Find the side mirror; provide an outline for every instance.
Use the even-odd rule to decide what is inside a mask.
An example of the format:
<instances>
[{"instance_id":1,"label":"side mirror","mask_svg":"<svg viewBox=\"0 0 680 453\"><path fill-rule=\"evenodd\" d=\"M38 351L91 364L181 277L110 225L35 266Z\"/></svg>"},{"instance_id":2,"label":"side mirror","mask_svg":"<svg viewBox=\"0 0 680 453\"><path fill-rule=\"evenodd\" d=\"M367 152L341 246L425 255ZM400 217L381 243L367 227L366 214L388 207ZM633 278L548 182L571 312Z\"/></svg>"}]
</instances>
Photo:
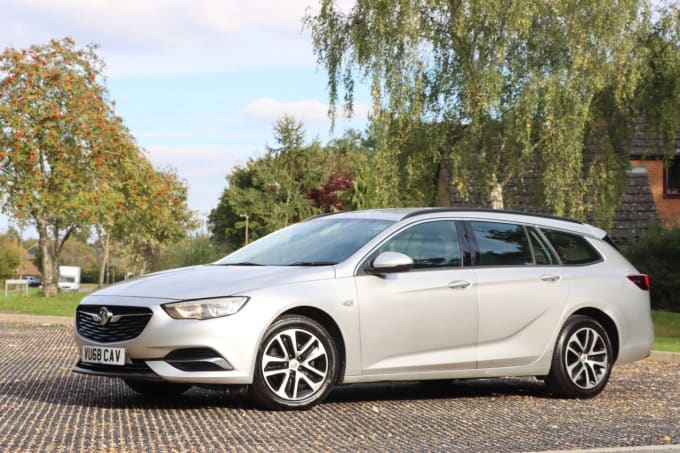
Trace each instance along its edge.
<instances>
[{"instance_id":1,"label":"side mirror","mask_svg":"<svg viewBox=\"0 0 680 453\"><path fill-rule=\"evenodd\" d=\"M367 271L374 274L383 274L409 271L413 267L414 263L410 257L404 254L395 252L383 252L374 259L371 267Z\"/></svg>"}]
</instances>

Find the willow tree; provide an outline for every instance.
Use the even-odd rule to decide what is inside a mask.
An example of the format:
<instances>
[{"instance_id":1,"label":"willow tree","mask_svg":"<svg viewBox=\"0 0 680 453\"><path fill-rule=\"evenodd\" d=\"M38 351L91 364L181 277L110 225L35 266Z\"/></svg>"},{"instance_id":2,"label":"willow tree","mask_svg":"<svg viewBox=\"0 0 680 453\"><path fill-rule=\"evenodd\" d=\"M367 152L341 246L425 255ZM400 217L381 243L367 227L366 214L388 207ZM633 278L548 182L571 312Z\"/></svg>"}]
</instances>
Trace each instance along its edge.
<instances>
[{"instance_id":1,"label":"willow tree","mask_svg":"<svg viewBox=\"0 0 680 453\"><path fill-rule=\"evenodd\" d=\"M25 49L7 48L0 57L0 179L2 210L23 222L30 223L37 229L43 262L44 295L49 296L57 292L56 281L59 255L65 243L73 232L95 221L97 207L110 192L97 190L103 170L127 158L124 134L121 130L122 124L115 114L103 83L102 73L103 63L97 56L95 45L79 49L71 39L65 39Z\"/></svg>"},{"instance_id":2,"label":"willow tree","mask_svg":"<svg viewBox=\"0 0 680 453\"><path fill-rule=\"evenodd\" d=\"M606 171L611 160L621 160L614 152L587 157L587 127L593 120L591 108L600 92L608 90L622 110L629 103L639 79L640 55L634 44L646 5L642 0L559 0L555 1L511 0L450 1L446 0L360 0L346 13L332 0L322 0L318 13L306 16L305 23L311 29L318 62L327 72L332 117L342 97L346 111L352 112L355 85L359 79L370 83L373 98L372 127L376 140L376 204L400 204L400 187L406 186L398 165L406 143L416 130L428 129L415 160L434 167L432 179L438 182L439 203L445 204L449 182L446 172L451 171L456 187L465 195L480 191L486 204L501 208L504 204L504 189L519 173L531 168L540 175L544 201L557 213L582 217L594 192L621 190L615 182L623 173Z\"/></svg>"}]
</instances>

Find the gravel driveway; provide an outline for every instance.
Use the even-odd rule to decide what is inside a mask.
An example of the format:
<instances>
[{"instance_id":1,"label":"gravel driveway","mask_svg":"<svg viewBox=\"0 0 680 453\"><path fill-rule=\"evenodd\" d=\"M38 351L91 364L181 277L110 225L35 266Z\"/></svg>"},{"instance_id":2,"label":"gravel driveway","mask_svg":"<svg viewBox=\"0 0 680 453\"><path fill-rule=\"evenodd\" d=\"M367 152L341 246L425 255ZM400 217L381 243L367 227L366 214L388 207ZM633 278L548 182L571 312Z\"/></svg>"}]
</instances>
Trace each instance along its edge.
<instances>
[{"instance_id":1,"label":"gravel driveway","mask_svg":"<svg viewBox=\"0 0 680 453\"><path fill-rule=\"evenodd\" d=\"M268 412L255 409L244 394L195 389L174 400L158 402L138 396L117 380L71 374L77 355L69 326L0 321L0 451L98 451L102 452L155 451L534 451L560 449L680 444L680 364L647 361L615 367L608 388L593 401L551 399L542 383L533 379L502 379L344 386L333 392L327 402L307 412Z\"/></svg>"}]
</instances>

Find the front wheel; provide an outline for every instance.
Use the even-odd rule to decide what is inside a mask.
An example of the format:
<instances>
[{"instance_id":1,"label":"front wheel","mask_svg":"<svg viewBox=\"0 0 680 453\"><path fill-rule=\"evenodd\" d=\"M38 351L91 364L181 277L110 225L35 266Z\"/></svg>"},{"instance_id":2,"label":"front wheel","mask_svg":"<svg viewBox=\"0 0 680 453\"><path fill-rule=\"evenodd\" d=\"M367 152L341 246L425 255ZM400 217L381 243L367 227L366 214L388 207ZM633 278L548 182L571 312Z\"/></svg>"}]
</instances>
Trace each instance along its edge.
<instances>
[{"instance_id":1,"label":"front wheel","mask_svg":"<svg viewBox=\"0 0 680 453\"><path fill-rule=\"evenodd\" d=\"M323 401L332 389L338 375L338 354L333 339L324 327L308 317L293 315L287 315L280 318L270 326L258 350L254 380L251 390L253 396L258 403L269 409L307 409Z\"/></svg>"},{"instance_id":2,"label":"front wheel","mask_svg":"<svg viewBox=\"0 0 680 453\"><path fill-rule=\"evenodd\" d=\"M606 330L595 320L586 316L577 315L569 319L563 327L558 338L552 361L551 369L546 381L552 393L559 397L574 398L592 398L601 392L607 383L611 372L613 356L611 344Z\"/></svg>"}]
</instances>

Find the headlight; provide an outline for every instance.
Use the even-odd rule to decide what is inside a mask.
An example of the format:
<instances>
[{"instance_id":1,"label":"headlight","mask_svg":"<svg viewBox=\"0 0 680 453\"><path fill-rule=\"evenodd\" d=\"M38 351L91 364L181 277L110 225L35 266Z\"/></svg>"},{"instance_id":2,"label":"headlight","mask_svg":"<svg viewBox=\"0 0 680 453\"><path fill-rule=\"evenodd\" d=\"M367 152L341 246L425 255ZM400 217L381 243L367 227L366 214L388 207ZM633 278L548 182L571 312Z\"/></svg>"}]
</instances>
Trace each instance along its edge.
<instances>
[{"instance_id":1,"label":"headlight","mask_svg":"<svg viewBox=\"0 0 680 453\"><path fill-rule=\"evenodd\" d=\"M223 298L193 300L169 303L162 306L169 316L175 319L209 319L227 316L237 313L246 303L249 297L221 297Z\"/></svg>"}]
</instances>

